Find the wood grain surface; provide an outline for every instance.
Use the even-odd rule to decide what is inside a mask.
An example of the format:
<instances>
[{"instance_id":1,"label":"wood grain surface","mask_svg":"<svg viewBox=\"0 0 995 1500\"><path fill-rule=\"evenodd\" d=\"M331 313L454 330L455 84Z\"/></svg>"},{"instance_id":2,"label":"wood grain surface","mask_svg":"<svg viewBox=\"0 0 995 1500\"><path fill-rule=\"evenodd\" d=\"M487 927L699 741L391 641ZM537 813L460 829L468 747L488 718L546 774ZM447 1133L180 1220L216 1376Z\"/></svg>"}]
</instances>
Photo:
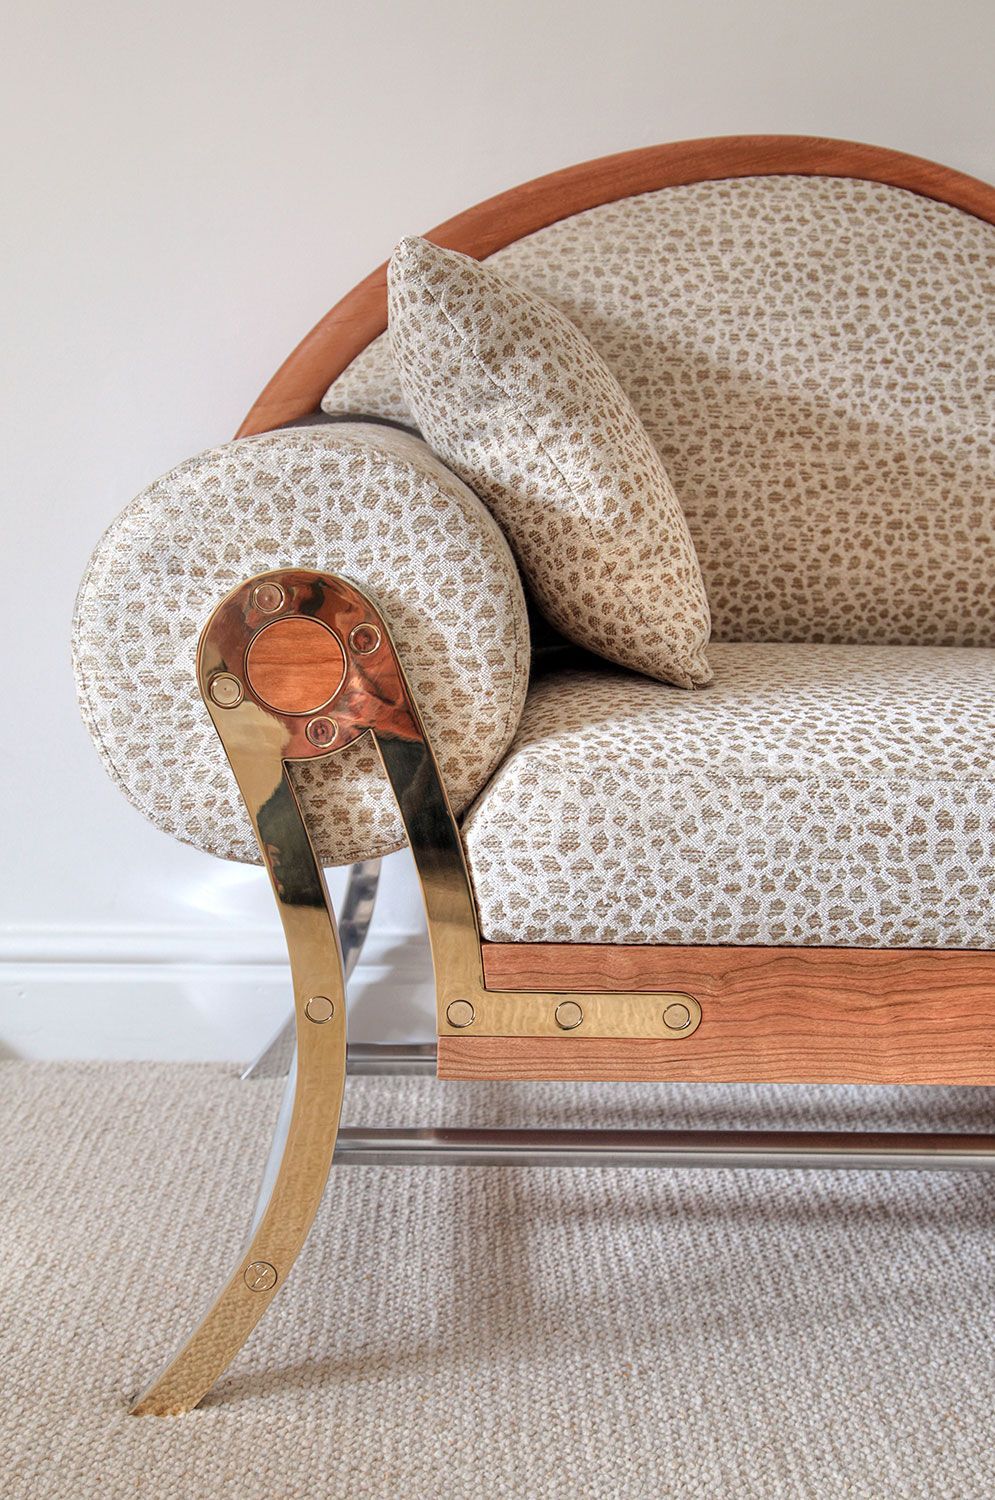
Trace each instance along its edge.
<instances>
[{"instance_id":1,"label":"wood grain surface","mask_svg":"<svg viewBox=\"0 0 995 1500\"><path fill-rule=\"evenodd\" d=\"M995 953L957 950L774 948L686 948L484 944L484 965L487 987L561 992L605 989L674 990L690 992L702 1003L702 1025L686 1040L543 1038L439 1038L439 1075L450 1078L641 1079L645 1080L979 1084L995 1082Z\"/></svg>"},{"instance_id":2,"label":"wood grain surface","mask_svg":"<svg viewBox=\"0 0 995 1500\"><path fill-rule=\"evenodd\" d=\"M255 694L265 703L281 712L296 714L314 712L330 700L342 684L346 667L346 657L341 645L330 629L318 621L304 616L289 616L265 626L254 636L246 652L246 677Z\"/></svg>"}]
</instances>

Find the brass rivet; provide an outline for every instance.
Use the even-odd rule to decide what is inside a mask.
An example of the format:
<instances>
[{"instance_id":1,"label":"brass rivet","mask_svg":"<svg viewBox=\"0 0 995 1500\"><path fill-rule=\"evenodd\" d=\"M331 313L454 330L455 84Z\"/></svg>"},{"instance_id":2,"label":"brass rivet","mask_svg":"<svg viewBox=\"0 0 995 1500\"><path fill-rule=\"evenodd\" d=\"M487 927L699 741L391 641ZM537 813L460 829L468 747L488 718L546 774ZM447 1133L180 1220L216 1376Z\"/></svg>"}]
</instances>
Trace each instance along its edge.
<instances>
[{"instance_id":1,"label":"brass rivet","mask_svg":"<svg viewBox=\"0 0 995 1500\"><path fill-rule=\"evenodd\" d=\"M305 1007L305 1013L308 1019L317 1024L321 1024L330 1020L334 1014L334 1004L328 997L320 995L310 997Z\"/></svg>"},{"instance_id":2,"label":"brass rivet","mask_svg":"<svg viewBox=\"0 0 995 1500\"><path fill-rule=\"evenodd\" d=\"M582 1007L576 1001L563 1001L556 1006L554 1017L557 1025L564 1030L572 1030L579 1026L585 1017Z\"/></svg>"},{"instance_id":3,"label":"brass rivet","mask_svg":"<svg viewBox=\"0 0 995 1500\"><path fill-rule=\"evenodd\" d=\"M243 1277L246 1286L252 1291L260 1292L268 1290L275 1286L277 1279L277 1273L275 1268L272 1264L262 1261L257 1261L250 1264L245 1271Z\"/></svg>"},{"instance_id":4,"label":"brass rivet","mask_svg":"<svg viewBox=\"0 0 995 1500\"><path fill-rule=\"evenodd\" d=\"M256 586L252 591L251 600L252 605L262 613L271 614L279 611L283 605L285 598L284 590L281 586L273 582L265 582Z\"/></svg>"},{"instance_id":5,"label":"brass rivet","mask_svg":"<svg viewBox=\"0 0 995 1500\"><path fill-rule=\"evenodd\" d=\"M375 625L365 622L355 626L349 634L349 644L356 653L363 655L372 653L380 646L382 637L379 629Z\"/></svg>"},{"instance_id":6,"label":"brass rivet","mask_svg":"<svg viewBox=\"0 0 995 1500\"><path fill-rule=\"evenodd\" d=\"M687 1006L678 1002L674 1002L666 1007L663 1013L663 1019L665 1024L669 1029L677 1031L686 1029L691 1020L691 1012Z\"/></svg>"},{"instance_id":7,"label":"brass rivet","mask_svg":"<svg viewBox=\"0 0 995 1500\"><path fill-rule=\"evenodd\" d=\"M243 691L242 685L237 677L226 673L219 673L209 683L209 692L212 699L217 705L227 709L238 705L242 701Z\"/></svg>"},{"instance_id":8,"label":"brass rivet","mask_svg":"<svg viewBox=\"0 0 995 1500\"><path fill-rule=\"evenodd\" d=\"M306 731L307 738L311 744L319 748L326 748L332 745L338 736L338 726L335 720L326 716L320 716L310 721L307 726Z\"/></svg>"},{"instance_id":9,"label":"brass rivet","mask_svg":"<svg viewBox=\"0 0 995 1500\"><path fill-rule=\"evenodd\" d=\"M446 1013L449 1024L456 1028L464 1028L472 1024L475 1018L474 1006L468 1000L457 1000L450 1003Z\"/></svg>"}]
</instances>

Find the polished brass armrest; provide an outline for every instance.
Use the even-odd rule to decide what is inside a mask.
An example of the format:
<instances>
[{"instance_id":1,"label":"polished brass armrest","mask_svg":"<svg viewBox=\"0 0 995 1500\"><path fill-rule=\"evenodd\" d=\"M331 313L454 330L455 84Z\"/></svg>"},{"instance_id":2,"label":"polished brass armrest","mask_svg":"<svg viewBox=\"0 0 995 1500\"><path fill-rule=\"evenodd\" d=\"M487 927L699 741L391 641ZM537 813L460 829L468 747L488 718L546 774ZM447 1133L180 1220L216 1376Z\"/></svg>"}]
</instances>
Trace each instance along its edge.
<instances>
[{"instance_id":1,"label":"polished brass armrest","mask_svg":"<svg viewBox=\"0 0 995 1500\"><path fill-rule=\"evenodd\" d=\"M317 1210L334 1154L346 1065L346 1014L340 945L323 875L289 776L290 764L337 754L363 736L372 737L396 798L421 882L435 969L439 1035L688 1037L702 1015L696 999L684 994L542 992L488 989L485 982L475 902L460 833L420 714L385 620L372 599L344 578L298 569L281 569L245 581L220 602L203 629L196 660L199 686L246 804L277 903L291 960L297 1041L293 1105L286 1140L268 1168L267 1190L253 1220L248 1243L224 1288L197 1329L133 1408L137 1414L179 1412L195 1406L233 1358L290 1270Z\"/></svg>"},{"instance_id":2,"label":"polished brass armrest","mask_svg":"<svg viewBox=\"0 0 995 1500\"><path fill-rule=\"evenodd\" d=\"M436 978L439 1035L543 1036L687 1038L700 1022L700 1007L690 995L616 991L564 994L487 988L484 978L476 907L460 834L426 730L386 622L373 600L342 577L288 569L265 574L241 584L220 604L203 631L198 663L201 690L255 821L261 811L252 767L278 754L283 763L337 754L365 734L372 738L394 793L421 882ZM269 845L261 838L263 857L271 864Z\"/></svg>"}]
</instances>

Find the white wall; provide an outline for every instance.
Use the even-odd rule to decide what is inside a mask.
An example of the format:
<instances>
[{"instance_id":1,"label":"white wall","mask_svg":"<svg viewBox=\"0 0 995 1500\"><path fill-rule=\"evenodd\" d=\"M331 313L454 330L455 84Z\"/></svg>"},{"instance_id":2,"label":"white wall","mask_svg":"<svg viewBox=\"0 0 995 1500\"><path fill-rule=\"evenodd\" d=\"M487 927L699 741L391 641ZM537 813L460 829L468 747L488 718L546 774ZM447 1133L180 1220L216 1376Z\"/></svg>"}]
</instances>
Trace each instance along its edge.
<instances>
[{"instance_id":1,"label":"white wall","mask_svg":"<svg viewBox=\"0 0 995 1500\"><path fill-rule=\"evenodd\" d=\"M301 334L407 232L422 230L483 197L543 172L610 151L698 135L760 131L828 134L898 147L995 179L992 91L995 7L982 0L617 0L610 5L546 0L426 0L419 4L178 0L153 6L128 0L8 0L3 28L4 218L3 571L4 812L1 1055L248 1055L285 1003L280 943L261 875L201 857L148 827L107 782L76 715L68 656L69 620L77 581L100 530L140 487L178 460L231 434L261 386ZM424 954L407 940L421 918L404 860L392 868L381 942L356 1006L358 1035L413 1035L429 1026L428 990L404 991L408 971L424 976Z\"/></svg>"}]
</instances>

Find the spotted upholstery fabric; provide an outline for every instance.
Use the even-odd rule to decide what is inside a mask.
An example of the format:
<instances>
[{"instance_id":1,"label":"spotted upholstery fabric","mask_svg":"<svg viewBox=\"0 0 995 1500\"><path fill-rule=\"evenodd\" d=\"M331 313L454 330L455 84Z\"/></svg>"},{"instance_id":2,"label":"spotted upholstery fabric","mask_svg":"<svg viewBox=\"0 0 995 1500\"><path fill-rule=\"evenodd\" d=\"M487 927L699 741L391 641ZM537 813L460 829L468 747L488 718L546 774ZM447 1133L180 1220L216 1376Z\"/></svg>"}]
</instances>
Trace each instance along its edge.
<instances>
[{"instance_id":1,"label":"spotted upholstery fabric","mask_svg":"<svg viewBox=\"0 0 995 1500\"><path fill-rule=\"evenodd\" d=\"M413 237L401 242L389 265L388 292L391 349L400 379L422 431L436 452L484 499L502 526L543 611L565 636L613 661L683 687L702 686L711 678L705 655L710 620L698 563L683 514L660 458L617 382L585 337L551 304L517 288L487 265Z\"/></svg>"},{"instance_id":2,"label":"spotted upholstery fabric","mask_svg":"<svg viewBox=\"0 0 995 1500\"><path fill-rule=\"evenodd\" d=\"M716 640L994 645L995 626L995 228L961 211L894 187L849 179L783 176L703 183L660 190L578 214L507 247L486 264L557 306L585 333L624 389L666 465L687 519L704 577ZM366 411L412 420L383 338L370 346L333 385L323 402L328 411Z\"/></svg>"},{"instance_id":3,"label":"spotted upholstery fabric","mask_svg":"<svg viewBox=\"0 0 995 1500\"><path fill-rule=\"evenodd\" d=\"M508 757L465 819L464 837L485 937L508 942L995 948L995 649L870 647L782 644L718 644L710 649L716 680L706 692L690 695L610 669L556 673L534 684Z\"/></svg>"},{"instance_id":4,"label":"spotted upholstery fabric","mask_svg":"<svg viewBox=\"0 0 995 1500\"><path fill-rule=\"evenodd\" d=\"M388 620L425 718L451 796L459 809L479 790L503 755L522 710L530 670L528 626L517 568L502 534L479 500L413 436L369 424L331 424L253 437L200 454L149 486L116 520L97 547L79 592L74 631L74 662L82 713L109 773L134 804L158 827L210 853L245 861L258 861L251 825L195 681L195 653L199 633L216 603L244 578L280 565L343 573L371 592ZM292 772L318 851L328 864L387 853L403 843L402 827L375 751L364 739L326 761L303 763Z\"/></svg>"}]
</instances>

